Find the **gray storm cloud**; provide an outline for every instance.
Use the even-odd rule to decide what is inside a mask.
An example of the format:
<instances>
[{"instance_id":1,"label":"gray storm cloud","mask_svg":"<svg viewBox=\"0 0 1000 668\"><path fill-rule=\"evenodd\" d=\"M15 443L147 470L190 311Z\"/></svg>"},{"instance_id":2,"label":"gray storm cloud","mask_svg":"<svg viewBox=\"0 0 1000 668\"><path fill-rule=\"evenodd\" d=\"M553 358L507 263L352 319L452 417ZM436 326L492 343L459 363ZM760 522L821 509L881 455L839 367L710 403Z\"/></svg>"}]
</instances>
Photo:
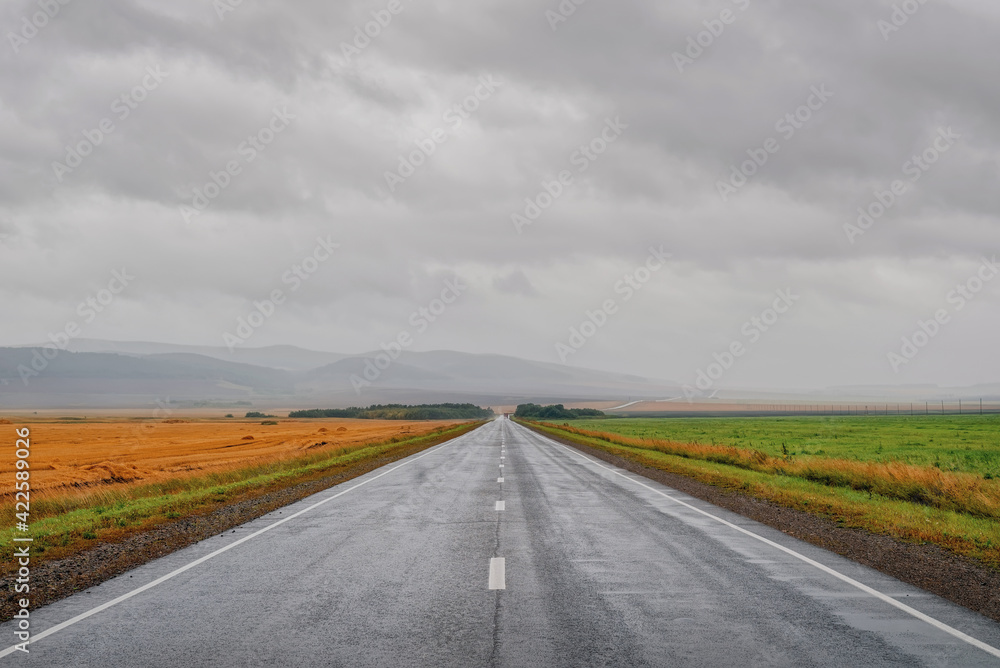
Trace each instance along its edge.
<instances>
[{"instance_id":1,"label":"gray storm cloud","mask_svg":"<svg viewBox=\"0 0 1000 668\"><path fill-rule=\"evenodd\" d=\"M247 345L284 343L349 353L371 350L406 326L408 315L440 293L444 280L459 275L469 290L420 337L418 348L502 353L558 362L557 347L645 260L649 246L662 246L673 256L567 362L689 383L716 355L747 338L741 328L788 288L801 296L719 380L720 387L810 387L870 383L984 384L1000 378L1000 358L995 352L1000 282L982 278L980 268L1000 251L1000 123L995 73L1000 15L989 2L739 1L689 3L603 2L258 2L51 2L5 2L0 19L0 297L5 305L0 346L42 342L124 266L136 277L86 328L89 338L223 345L223 335L273 290L292 287L282 277L328 236L341 248L318 266ZM910 360L894 369L889 360L942 308L950 318ZM624 125L612 141L605 131L610 118ZM953 295L977 288L959 309Z\"/></svg>"}]
</instances>

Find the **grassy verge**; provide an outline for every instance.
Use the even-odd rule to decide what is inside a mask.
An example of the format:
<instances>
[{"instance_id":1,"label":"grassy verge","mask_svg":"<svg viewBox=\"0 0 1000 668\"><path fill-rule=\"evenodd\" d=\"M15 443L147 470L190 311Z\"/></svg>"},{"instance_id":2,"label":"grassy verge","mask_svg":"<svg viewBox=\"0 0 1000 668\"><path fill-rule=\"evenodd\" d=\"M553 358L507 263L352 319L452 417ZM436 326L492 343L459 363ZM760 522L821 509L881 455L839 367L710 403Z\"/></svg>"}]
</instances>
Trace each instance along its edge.
<instances>
[{"instance_id":1,"label":"grassy verge","mask_svg":"<svg viewBox=\"0 0 1000 668\"><path fill-rule=\"evenodd\" d=\"M304 482L351 470L376 459L397 459L454 438L479 427L481 422L445 427L411 438L393 437L385 442L323 451L288 459L253 464L245 467L194 477L178 478L150 484L129 486L112 490L44 497L32 501L31 514L32 557L35 562L57 559L88 548L101 541L112 541L166 523L215 510L225 505L251 499ZM11 573L14 529L0 533L0 577Z\"/></svg>"},{"instance_id":2,"label":"grassy verge","mask_svg":"<svg viewBox=\"0 0 1000 668\"><path fill-rule=\"evenodd\" d=\"M863 462L829 459L821 466L816 462L796 462L793 457L775 457L758 450L630 437L544 423L529 423L533 428L568 441L598 448L646 466L689 477L698 481L784 506L830 518L842 526L862 529L908 541L936 544L958 554L973 558L995 569L1000 569L1000 525L994 513L1000 493L995 481L960 473L943 472L933 467L909 471L901 464L890 462ZM914 495L907 491L921 475L926 481L943 480L941 489L949 493L936 503L934 494ZM972 499L962 499L963 489L978 490ZM901 480L898 491L893 488Z\"/></svg>"}]
</instances>

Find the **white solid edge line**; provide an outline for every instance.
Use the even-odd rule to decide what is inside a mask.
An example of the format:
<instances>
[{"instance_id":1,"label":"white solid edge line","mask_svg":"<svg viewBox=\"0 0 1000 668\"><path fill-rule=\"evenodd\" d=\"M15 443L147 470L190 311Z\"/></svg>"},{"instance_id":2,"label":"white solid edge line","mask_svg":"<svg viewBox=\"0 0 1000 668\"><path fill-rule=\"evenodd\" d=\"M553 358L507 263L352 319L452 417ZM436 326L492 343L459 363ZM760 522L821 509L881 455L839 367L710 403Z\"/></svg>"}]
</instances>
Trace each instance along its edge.
<instances>
[{"instance_id":1,"label":"white solid edge line","mask_svg":"<svg viewBox=\"0 0 1000 668\"><path fill-rule=\"evenodd\" d=\"M889 596L804 555L685 502L671 496L642 482L604 465L562 444L542 436L551 442L586 461L658 494L750 537L775 548L849 584L864 592L869 594L924 622L996 657L1000 657L1000 649L978 640Z\"/></svg>"},{"instance_id":2,"label":"white solid edge line","mask_svg":"<svg viewBox=\"0 0 1000 668\"><path fill-rule=\"evenodd\" d=\"M501 590L505 589L505 559L502 557L495 557L490 559L489 574L489 590Z\"/></svg>"},{"instance_id":3,"label":"white solid edge line","mask_svg":"<svg viewBox=\"0 0 1000 668\"><path fill-rule=\"evenodd\" d=\"M151 582L32 636L28 643L32 644L107 609L160 584L270 530L371 482L454 443L467 434L463 435L434 447L422 454L327 498L267 526L232 543L158 578ZM17 643L0 652L0 658L17 651Z\"/></svg>"}]
</instances>

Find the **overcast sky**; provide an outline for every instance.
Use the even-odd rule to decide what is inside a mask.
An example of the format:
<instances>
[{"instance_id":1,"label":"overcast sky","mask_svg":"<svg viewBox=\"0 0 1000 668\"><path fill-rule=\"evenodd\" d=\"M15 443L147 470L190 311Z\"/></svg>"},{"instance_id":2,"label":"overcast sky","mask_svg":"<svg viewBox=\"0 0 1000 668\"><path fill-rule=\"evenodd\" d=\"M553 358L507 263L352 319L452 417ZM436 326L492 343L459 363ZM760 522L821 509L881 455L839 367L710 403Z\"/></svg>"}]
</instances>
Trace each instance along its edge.
<instances>
[{"instance_id":1,"label":"overcast sky","mask_svg":"<svg viewBox=\"0 0 1000 668\"><path fill-rule=\"evenodd\" d=\"M0 12L0 257L1 345L33 344L67 328L78 337L220 345L261 304L242 346L285 344L358 354L409 333L410 349L500 353L692 383L725 350L742 351L713 383L716 387L819 387L873 383L958 385L1000 381L1000 282L985 262L1000 252L1000 92L995 79L1000 46L1000 7L992 0L910 0L894 14L892 2L867 0L731 0L688 2L485 0L289 2L242 0L119 0L53 3L46 16L43 2L7 1ZM423 306L441 315L412 317ZM263 304L278 289L282 304Z\"/></svg>"}]
</instances>

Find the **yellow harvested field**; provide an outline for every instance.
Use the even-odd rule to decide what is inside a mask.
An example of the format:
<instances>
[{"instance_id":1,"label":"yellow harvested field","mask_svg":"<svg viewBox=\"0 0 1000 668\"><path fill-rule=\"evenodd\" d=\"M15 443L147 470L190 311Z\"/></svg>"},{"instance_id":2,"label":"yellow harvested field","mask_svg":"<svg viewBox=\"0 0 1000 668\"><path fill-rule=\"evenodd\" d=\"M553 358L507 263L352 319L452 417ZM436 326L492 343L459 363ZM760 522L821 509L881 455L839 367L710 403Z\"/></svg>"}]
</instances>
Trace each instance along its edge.
<instances>
[{"instance_id":1,"label":"yellow harvested field","mask_svg":"<svg viewBox=\"0 0 1000 668\"><path fill-rule=\"evenodd\" d=\"M386 441L394 437L410 438L462 421L417 421L344 419L298 420L279 419L275 425L263 425L260 420L102 420L89 422L68 422L49 421L14 424L31 428L31 489L33 494L71 491L76 489L147 483L235 468L314 453ZM0 495L14 493L13 457L0 466Z\"/></svg>"}]
</instances>

